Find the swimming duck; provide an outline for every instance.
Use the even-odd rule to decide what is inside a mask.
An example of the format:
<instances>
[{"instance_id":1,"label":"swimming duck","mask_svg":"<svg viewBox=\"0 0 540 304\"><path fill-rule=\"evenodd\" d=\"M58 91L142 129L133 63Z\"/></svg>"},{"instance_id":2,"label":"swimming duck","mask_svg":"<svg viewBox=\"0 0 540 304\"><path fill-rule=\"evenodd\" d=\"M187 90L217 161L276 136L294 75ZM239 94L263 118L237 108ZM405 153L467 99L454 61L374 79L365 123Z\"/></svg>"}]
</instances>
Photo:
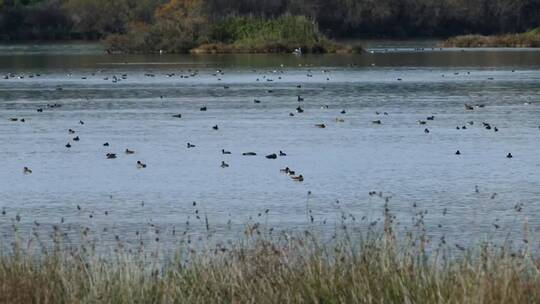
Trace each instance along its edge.
<instances>
[{"instance_id":1,"label":"swimming duck","mask_svg":"<svg viewBox=\"0 0 540 304\"><path fill-rule=\"evenodd\" d=\"M279 152L279 156L286 156L288 155L280 150Z\"/></svg>"},{"instance_id":2,"label":"swimming duck","mask_svg":"<svg viewBox=\"0 0 540 304\"><path fill-rule=\"evenodd\" d=\"M132 150L131 150L127 148L126 147L125 154L133 154L136 152Z\"/></svg>"},{"instance_id":3,"label":"swimming duck","mask_svg":"<svg viewBox=\"0 0 540 304\"><path fill-rule=\"evenodd\" d=\"M433 121L435 117L436 116L429 116L425 119Z\"/></svg>"},{"instance_id":4,"label":"swimming duck","mask_svg":"<svg viewBox=\"0 0 540 304\"><path fill-rule=\"evenodd\" d=\"M188 142L187 144L187 148L192 148L197 147L195 145Z\"/></svg>"},{"instance_id":5,"label":"swimming duck","mask_svg":"<svg viewBox=\"0 0 540 304\"><path fill-rule=\"evenodd\" d=\"M84 123L81 119L79 122L80 125L84 125Z\"/></svg>"},{"instance_id":6,"label":"swimming duck","mask_svg":"<svg viewBox=\"0 0 540 304\"><path fill-rule=\"evenodd\" d=\"M287 167L283 169L280 169L280 172L283 173L289 173L290 171L289 167Z\"/></svg>"},{"instance_id":7,"label":"swimming duck","mask_svg":"<svg viewBox=\"0 0 540 304\"><path fill-rule=\"evenodd\" d=\"M293 181L303 182L304 179L302 175L301 174L297 176L291 176L291 179L295 180Z\"/></svg>"},{"instance_id":8,"label":"swimming duck","mask_svg":"<svg viewBox=\"0 0 540 304\"><path fill-rule=\"evenodd\" d=\"M148 166L139 160L137 162L137 168L140 169L145 168Z\"/></svg>"},{"instance_id":9,"label":"swimming duck","mask_svg":"<svg viewBox=\"0 0 540 304\"><path fill-rule=\"evenodd\" d=\"M229 167L229 163L228 165L225 161L222 161L221 164L221 168L225 168Z\"/></svg>"},{"instance_id":10,"label":"swimming duck","mask_svg":"<svg viewBox=\"0 0 540 304\"><path fill-rule=\"evenodd\" d=\"M69 129L68 132L70 134L72 134L76 133L73 129Z\"/></svg>"},{"instance_id":11,"label":"swimming duck","mask_svg":"<svg viewBox=\"0 0 540 304\"><path fill-rule=\"evenodd\" d=\"M38 108L37 111L38 112L40 113L44 111L43 110L42 108Z\"/></svg>"},{"instance_id":12,"label":"swimming duck","mask_svg":"<svg viewBox=\"0 0 540 304\"><path fill-rule=\"evenodd\" d=\"M513 155L510 153L508 153L506 157L509 158L513 158Z\"/></svg>"},{"instance_id":13,"label":"swimming duck","mask_svg":"<svg viewBox=\"0 0 540 304\"><path fill-rule=\"evenodd\" d=\"M461 153L458 149L455 153L455 155L461 155Z\"/></svg>"},{"instance_id":14,"label":"swimming duck","mask_svg":"<svg viewBox=\"0 0 540 304\"><path fill-rule=\"evenodd\" d=\"M107 143L106 141L103 145L103 146L108 147L109 145L108 141Z\"/></svg>"},{"instance_id":15,"label":"swimming duck","mask_svg":"<svg viewBox=\"0 0 540 304\"><path fill-rule=\"evenodd\" d=\"M107 159L115 159L117 157L115 153L107 153L106 156Z\"/></svg>"},{"instance_id":16,"label":"swimming duck","mask_svg":"<svg viewBox=\"0 0 540 304\"><path fill-rule=\"evenodd\" d=\"M201 106L200 111L207 111L207 107L205 106L203 107L202 108Z\"/></svg>"},{"instance_id":17,"label":"swimming duck","mask_svg":"<svg viewBox=\"0 0 540 304\"><path fill-rule=\"evenodd\" d=\"M180 114L175 114L173 115L172 116L172 117L177 118L182 118L182 115Z\"/></svg>"},{"instance_id":18,"label":"swimming duck","mask_svg":"<svg viewBox=\"0 0 540 304\"><path fill-rule=\"evenodd\" d=\"M463 106L465 106L465 110L474 110L474 107L466 104Z\"/></svg>"},{"instance_id":19,"label":"swimming duck","mask_svg":"<svg viewBox=\"0 0 540 304\"><path fill-rule=\"evenodd\" d=\"M258 104L262 102L261 101L257 99L254 99L254 103Z\"/></svg>"},{"instance_id":20,"label":"swimming duck","mask_svg":"<svg viewBox=\"0 0 540 304\"><path fill-rule=\"evenodd\" d=\"M346 110L343 110L339 113L343 114L346 114Z\"/></svg>"},{"instance_id":21,"label":"swimming duck","mask_svg":"<svg viewBox=\"0 0 540 304\"><path fill-rule=\"evenodd\" d=\"M299 105L296 109L297 112L299 113L303 113L304 111Z\"/></svg>"},{"instance_id":22,"label":"swimming duck","mask_svg":"<svg viewBox=\"0 0 540 304\"><path fill-rule=\"evenodd\" d=\"M290 112L289 115L290 117L294 117L295 116L294 113Z\"/></svg>"},{"instance_id":23,"label":"swimming duck","mask_svg":"<svg viewBox=\"0 0 540 304\"><path fill-rule=\"evenodd\" d=\"M297 97L297 101L299 102L304 101L304 97L303 99L299 94Z\"/></svg>"},{"instance_id":24,"label":"swimming duck","mask_svg":"<svg viewBox=\"0 0 540 304\"><path fill-rule=\"evenodd\" d=\"M231 154L231 152L229 151L225 151L227 150L222 149L221 153L222 151L222 154Z\"/></svg>"},{"instance_id":25,"label":"swimming duck","mask_svg":"<svg viewBox=\"0 0 540 304\"><path fill-rule=\"evenodd\" d=\"M258 155L254 152L246 152L241 155L245 156L254 156Z\"/></svg>"},{"instance_id":26,"label":"swimming duck","mask_svg":"<svg viewBox=\"0 0 540 304\"><path fill-rule=\"evenodd\" d=\"M277 159L277 155L274 153L272 154L264 156L268 159Z\"/></svg>"},{"instance_id":27,"label":"swimming duck","mask_svg":"<svg viewBox=\"0 0 540 304\"><path fill-rule=\"evenodd\" d=\"M426 128L424 131L424 133L428 134L429 133L430 133L429 129Z\"/></svg>"},{"instance_id":28,"label":"swimming duck","mask_svg":"<svg viewBox=\"0 0 540 304\"><path fill-rule=\"evenodd\" d=\"M425 125L428 123L425 121L420 120L417 122L421 125Z\"/></svg>"},{"instance_id":29,"label":"swimming duck","mask_svg":"<svg viewBox=\"0 0 540 304\"><path fill-rule=\"evenodd\" d=\"M69 142L64 146L67 148L71 148L71 144Z\"/></svg>"},{"instance_id":30,"label":"swimming duck","mask_svg":"<svg viewBox=\"0 0 540 304\"><path fill-rule=\"evenodd\" d=\"M215 125L211 128L214 130L218 130L219 129L218 125Z\"/></svg>"},{"instance_id":31,"label":"swimming duck","mask_svg":"<svg viewBox=\"0 0 540 304\"><path fill-rule=\"evenodd\" d=\"M376 120L371 122L374 124L380 124L378 125L382 124L381 120Z\"/></svg>"},{"instance_id":32,"label":"swimming duck","mask_svg":"<svg viewBox=\"0 0 540 304\"><path fill-rule=\"evenodd\" d=\"M318 128L326 128L326 126L323 122L322 124L316 124L314 125Z\"/></svg>"},{"instance_id":33,"label":"swimming duck","mask_svg":"<svg viewBox=\"0 0 540 304\"><path fill-rule=\"evenodd\" d=\"M32 174L32 170L25 166L23 169L23 172L25 175Z\"/></svg>"},{"instance_id":34,"label":"swimming duck","mask_svg":"<svg viewBox=\"0 0 540 304\"><path fill-rule=\"evenodd\" d=\"M79 141L80 140L79 136L77 136L73 138L73 141Z\"/></svg>"}]
</instances>

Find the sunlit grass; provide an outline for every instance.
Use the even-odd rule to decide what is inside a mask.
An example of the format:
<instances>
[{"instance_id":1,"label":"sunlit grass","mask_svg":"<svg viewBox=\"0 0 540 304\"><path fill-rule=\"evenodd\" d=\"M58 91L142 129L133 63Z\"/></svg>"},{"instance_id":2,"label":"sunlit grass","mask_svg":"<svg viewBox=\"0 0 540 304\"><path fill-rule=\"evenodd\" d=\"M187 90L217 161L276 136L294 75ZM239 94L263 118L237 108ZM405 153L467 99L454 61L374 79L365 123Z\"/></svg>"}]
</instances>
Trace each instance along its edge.
<instances>
[{"instance_id":1,"label":"sunlit grass","mask_svg":"<svg viewBox=\"0 0 540 304\"><path fill-rule=\"evenodd\" d=\"M448 47L540 47L540 28L539 28L520 34L511 34L491 36L475 35L467 35L454 37L443 42L443 46Z\"/></svg>"}]
</instances>

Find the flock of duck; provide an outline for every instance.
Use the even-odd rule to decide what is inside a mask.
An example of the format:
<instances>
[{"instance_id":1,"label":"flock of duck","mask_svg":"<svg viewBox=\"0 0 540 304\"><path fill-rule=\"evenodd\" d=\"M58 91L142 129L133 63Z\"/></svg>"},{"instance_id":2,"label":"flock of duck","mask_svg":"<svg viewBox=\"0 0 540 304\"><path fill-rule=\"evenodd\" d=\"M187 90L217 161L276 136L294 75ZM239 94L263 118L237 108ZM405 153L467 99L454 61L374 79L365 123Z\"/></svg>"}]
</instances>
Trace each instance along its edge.
<instances>
[{"instance_id":1,"label":"flock of duck","mask_svg":"<svg viewBox=\"0 0 540 304\"><path fill-rule=\"evenodd\" d=\"M287 167L279 171L289 176L292 180L300 182L304 181L304 176ZM75 134L78 132L70 128L68 134L74 136L65 144L65 148L70 149L74 145L81 140L80 136ZM304 109L301 104L305 101L304 97L297 95L295 100L299 103L294 112L289 112L289 116L293 116L304 113ZM425 120L418 120L418 125L425 126L424 133L429 135L428 121L435 121L435 115L426 116ZM127 79L127 73L122 75L102 78L108 82L110 80L114 83ZM280 149L279 153L272 153L264 156L267 159L276 159L288 155ZM482 104L471 105L464 104L465 111L473 111L476 109L486 107ZM497 127L488 122L482 122L482 126L487 130L500 131ZM456 126L456 130L465 130L469 127L474 125L474 121L470 121L463 125ZM180 75L181 78L188 78L197 76L199 72L189 70L189 75ZM144 169L148 166L141 160L137 160L135 166L139 169ZM46 108L50 110L62 107L62 104L56 103L52 104L47 104ZM119 154L110 152L105 154L105 159L116 159ZM24 79L22 75L9 74L2 77L5 79L15 78ZM25 118L12 117L8 119L13 122L26 122ZM221 160L220 168L227 168L231 166L225 160ZM313 127L324 129L328 125L324 123L316 123ZM248 151L250 152L243 152L241 156L257 156L256 152ZM24 174L32 174L32 169L26 166L22 169ZM133 150L126 148L124 152L127 156L137 153ZM219 81L224 73L222 70L218 70L212 76L220 77ZM193 143L187 141L186 148L191 149L198 147ZM383 121L380 119L370 121L376 125L382 125ZM233 153L222 148L221 154L226 156ZM182 113L172 114L172 118L181 119ZM378 112L377 110L376 115L388 116L389 112ZM203 106L198 109L202 112L208 111L208 106ZM345 122L344 118L336 117L335 122ZM35 110L39 113L44 113L44 108L40 107ZM40 77L40 74L27 75L28 78ZM155 74L145 73L144 77L155 77ZM217 124L211 127L215 131L220 130ZM265 76L262 78L269 82L274 80ZM262 100L254 99L254 104L260 104ZM339 113L343 115L348 112L343 108ZM506 158L513 158L513 154L507 153ZM176 73L167 74L167 77L171 77L176 76ZM103 147L109 147L109 142L104 142ZM457 150L454 155L462 155L461 151ZM85 121L79 120L79 125L84 125ZM313 77L312 73L308 72L307 77ZM329 109L328 105L322 105L322 108ZM303 86L299 84L295 88L300 88ZM231 88L225 84L224 89ZM326 69L322 73L329 73ZM63 90L60 86L56 90ZM272 90L267 90L268 93L272 93ZM255 80L260 82L260 77ZM403 80L399 77L398 82ZM274 70L273 73L280 73ZM161 94L160 98L165 97ZM277 78L281 79L281 75ZM92 73L93 77L96 74ZM86 80L86 77L81 78ZM327 82L330 79L326 78Z\"/></svg>"}]
</instances>

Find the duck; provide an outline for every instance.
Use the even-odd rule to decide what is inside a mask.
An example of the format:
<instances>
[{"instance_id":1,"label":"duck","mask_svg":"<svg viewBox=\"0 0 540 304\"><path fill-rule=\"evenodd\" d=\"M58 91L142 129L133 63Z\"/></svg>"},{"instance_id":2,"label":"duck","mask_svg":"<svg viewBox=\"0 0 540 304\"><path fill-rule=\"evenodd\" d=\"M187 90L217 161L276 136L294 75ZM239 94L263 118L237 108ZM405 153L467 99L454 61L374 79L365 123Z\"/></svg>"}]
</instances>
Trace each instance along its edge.
<instances>
[{"instance_id":1,"label":"duck","mask_svg":"<svg viewBox=\"0 0 540 304\"><path fill-rule=\"evenodd\" d=\"M304 97L303 99L299 94L297 97L297 101L299 102L304 101Z\"/></svg>"},{"instance_id":2,"label":"duck","mask_svg":"<svg viewBox=\"0 0 540 304\"><path fill-rule=\"evenodd\" d=\"M513 158L513 155L510 153L508 153L506 157L507 158Z\"/></svg>"},{"instance_id":3,"label":"duck","mask_svg":"<svg viewBox=\"0 0 540 304\"><path fill-rule=\"evenodd\" d=\"M315 127L320 128L326 128L326 125L323 123L319 124L315 124Z\"/></svg>"},{"instance_id":4,"label":"duck","mask_svg":"<svg viewBox=\"0 0 540 304\"><path fill-rule=\"evenodd\" d=\"M125 154L133 154L136 152L132 150L131 150L127 148L126 147Z\"/></svg>"},{"instance_id":5,"label":"duck","mask_svg":"<svg viewBox=\"0 0 540 304\"><path fill-rule=\"evenodd\" d=\"M222 161L221 164L221 168L225 168L229 167L229 163L228 165L225 161Z\"/></svg>"},{"instance_id":6,"label":"duck","mask_svg":"<svg viewBox=\"0 0 540 304\"><path fill-rule=\"evenodd\" d=\"M424 133L428 134L429 133L430 133L429 129L426 128L424 131Z\"/></svg>"},{"instance_id":7,"label":"duck","mask_svg":"<svg viewBox=\"0 0 540 304\"><path fill-rule=\"evenodd\" d=\"M205 106L203 107L202 108L201 106L200 111L207 111L207 107Z\"/></svg>"},{"instance_id":8,"label":"duck","mask_svg":"<svg viewBox=\"0 0 540 304\"><path fill-rule=\"evenodd\" d=\"M294 113L290 112L289 115L290 117L294 117L295 116ZM540 127L539 126L539 128L540 128Z\"/></svg>"},{"instance_id":9,"label":"duck","mask_svg":"<svg viewBox=\"0 0 540 304\"><path fill-rule=\"evenodd\" d=\"M117 157L115 153L107 153L106 156L107 159L115 159Z\"/></svg>"},{"instance_id":10,"label":"duck","mask_svg":"<svg viewBox=\"0 0 540 304\"><path fill-rule=\"evenodd\" d=\"M219 129L218 125L215 125L211 128L214 130L218 130Z\"/></svg>"},{"instance_id":11,"label":"duck","mask_svg":"<svg viewBox=\"0 0 540 304\"><path fill-rule=\"evenodd\" d=\"M68 129L68 133L71 134L75 134L76 133L75 130L71 129Z\"/></svg>"},{"instance_id":12,"label":"duck","mask_svg":"<svg viewBox=\"0 0 540 304\"><path fill-rule=\"evenodd\" d=\"M254 99L254 103L258 104L262 102L261 101L257 99Z\"/></svg>"},{"instance_id":13,"label":"duck","mask_svg":"<svg viewBox=\"0 0 540 304\"><path fill-rule=\"evenodd\" d=\"M425 125L428 123L426 121L420 120L417 122L421 125Z\"/></svg>"},{"instance_id":14,"label":"duck","mask_svg":"<svg viewBox=\"0 0 540 304\"><path fill-rule=\"evenodd\" d=\"M258 155L254 152L246 152L241 155L245 156L254 156Z\"/></svg>"},{"instance_id":15,"label":"duck","mask_svg":"<svg viewBox=\"0 0 540 304\"><path fill-rule=\"evenodd\" d=\"M23 173L26 175L32 174L32 170L25 166L23 169Z\"/></svg>"},{"instance_id":16,"label":"duck","mask_svg":"<svg viewBox=\"0 0 540 304\"><path fill-rule=\"evenodd\" d=\"M279 152L279 156L286 156L288 155L280 150Z\"/></svg>"},{"instance_id":17,"label":"duck","mask_svg":"<svg viewBox=\"0 0 540 304\"><path fill-rule=\"evenodd\" d=\"M79 141L80 140L79 136L77 136L73 138L73 141Z\"/></svg>"},{"instance_id":18,"label":"duck","mask_svg":"<svg viewBox=\"0 0 540 304\"><path fill-rule=\"evenodd\" d=\"M274 153L272 154L271 154L264 156L268 159L277 159L277 155Z\"/></svg>"},{"instance_id":19,"label":"duck","mask_svg":"<svg viewBox=\"0 0 540 304\"><path fill-rule=\"evenodd\" d=\"M71 148L71 144L69 142L64 146L67 148Z\"/></svg>"},{"instance_id":20,"label":"duck","mask_svg":"<svg viewBox=\"0 0 540 304\"><path fill-rule=\"evenodd\" d=\"M43 109L42 108L38 108L37 111L38 113L42 113L43 111Z\"/></svg>"},{"instance_id":21,"label":"duck","mask_svg":"<svg viewBox=\"0 0 540 304\"><path fill-rule=\"evenodd\" d=\"M346 110L343 110L339 113L343 114L346 114Z\"/></svg>"},{"instance_id":22,"label":"duck","mask_svg":"<svg viewBox=\"0 0 540 304\"><path fill-rule=\"evenodd\" d=\"M142 169L142 168L146 168L147 166L147 165L139 160L137 162L137 168Z\"/></svg>"},{"instance_id":23,"label":"duck","mask_svg":"<svg viewBox=\"0 0 540 304\"><path fill-rule=\"evenodd\" d=\"M297 113L303 113L304 111L299 105L296 109Z\"/></svg>"},{"instance_id":24,"label":"duck","mask_svg":"<svg viewBox=\"0 0 540 304\"><path fill-rule=\"evenodd\" d=\"M286 173L287 175L290 171L289 167L285 167L287 168L281 169L280 170L281 173Z\"/></svg>"},{"instance_id":25,"label":"duck","mask_svg":"<svg viewBox=\"0 0 540 304\"><path fill-rule=\"evenodd\" d=\"M471 111L469 110L474 110L474 107L466 104L463 106L465 106L465 110Z\"/></svg>"},{"instance_id":26,"label":"duck","mask_svg":"<svg viewBox=\"0 0 540 304\"><path fill-rule=\"evenodd\" d=\"M187 144L187 148L192 148L197 147L195 145L188 142Z\"/></svg>"},{"instance_id":27,"label":"duck","mask_svg":"<svg viewBox=\"0 0 540 304\"><path fill-rule=\"evenodd\" d=\"M380 124L378 125L382 124L381 120L376 120L371 122L374 124Z\"/></svg>"},{"instance_id":28,"label":"duck","mask_svg":"<svg viewBox=\"0 0 540 304\"><path fill-rule=\"evenodd\" d=\"M84 125L84 121L80 120L79 123L80 125Z\"/></svg>"},{"instance_id":29,"label":"duck","mask_svg":"<svg viewBox=\"0 0 540 304\"><path fill-rule=\"evenodd\" d=\"M106 141L103 145L103 146L108 147L109 145L108 141L107 143Z\"/></svg>"},{"instance_id":30,"label":"duck","mask_svg":"<svg viewBox=\"0 0 540 304\"><path fill-rule=\"evenodd\" d=\"M435 117L436 116L429 116L425 119L428 120L433 121Z\"/></svg>"},{"instance_id":31,"label":"duck","mask_svg":"<svg viewBox=\"0 0 540 304\"><path fill-rule=\"evenodd\" d=\"M172 117L177 118L182 118L182 114L176 114L172 115Z\"/></svg>"},{"instance_id":32,"label":"duck","mask_svg":"<svg viewBox=\"0 0 540 304\"><path fill-rule=\"evenodd\" d=\"M221 150L222 154L226 155L224 154L231 154L231 152L229 151L227 151L223 149Z\"/></svg>"},{"instance_id":33,"label":"duck","mask_svg":"<svg viewBox=\"0 0 540 304\"><path fill-rule=\"evenodd\" d=\"M341 118L335 118L335 121L339 123L340 122L345 122L345 120Z\"/></svg>"},{"instance_id":34,"label":"duck","mask_svg":"<svg viewBox=\"0 0 540 304\"><path fill-rule=\"evenodd\" d=\"M455 155L461 155L461 153L458 149L455 153Z\"/></svg>"},{"instance_id":35,"label":"duck","mask_svg":"<svg viewBox=\"0 0 540 304\"><path fill-rule=\"evenodd\" d=\"M301 174L297 176L291 176L291 179L295 181L302 182L304 181L304 179L302 175Z\"/></svg>"}]
</instances>

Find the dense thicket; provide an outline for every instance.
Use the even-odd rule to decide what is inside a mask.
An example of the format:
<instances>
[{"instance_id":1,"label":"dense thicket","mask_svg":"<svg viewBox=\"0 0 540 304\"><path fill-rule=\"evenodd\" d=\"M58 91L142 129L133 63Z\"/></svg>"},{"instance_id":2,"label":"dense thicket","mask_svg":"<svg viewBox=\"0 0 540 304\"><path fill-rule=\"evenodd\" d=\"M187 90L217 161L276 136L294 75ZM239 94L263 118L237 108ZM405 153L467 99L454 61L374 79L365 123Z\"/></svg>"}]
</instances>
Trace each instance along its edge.
<instances>
[{"instance_id":1,"label":"dense thicket","mask_svg":"<svg viewBox=\"0 0 540 304\"><path fill-rule=\"evenodd\" d=\"M284 14L303 15L316 21L322 31L330 37L349 37L368 36L391 37L444 36L472 33L487 34L522 32L540 25L540 0L331 0L205 0L203 9L210 22L233 15L250 15L262 17L276 17ZM68 39L72 38L93 39L101 38L111 33L124 33L135 23L152 23L160 6L169 0L0 0L0 39L6 40L25 39Z\"/></svg>"}]
</instances>

